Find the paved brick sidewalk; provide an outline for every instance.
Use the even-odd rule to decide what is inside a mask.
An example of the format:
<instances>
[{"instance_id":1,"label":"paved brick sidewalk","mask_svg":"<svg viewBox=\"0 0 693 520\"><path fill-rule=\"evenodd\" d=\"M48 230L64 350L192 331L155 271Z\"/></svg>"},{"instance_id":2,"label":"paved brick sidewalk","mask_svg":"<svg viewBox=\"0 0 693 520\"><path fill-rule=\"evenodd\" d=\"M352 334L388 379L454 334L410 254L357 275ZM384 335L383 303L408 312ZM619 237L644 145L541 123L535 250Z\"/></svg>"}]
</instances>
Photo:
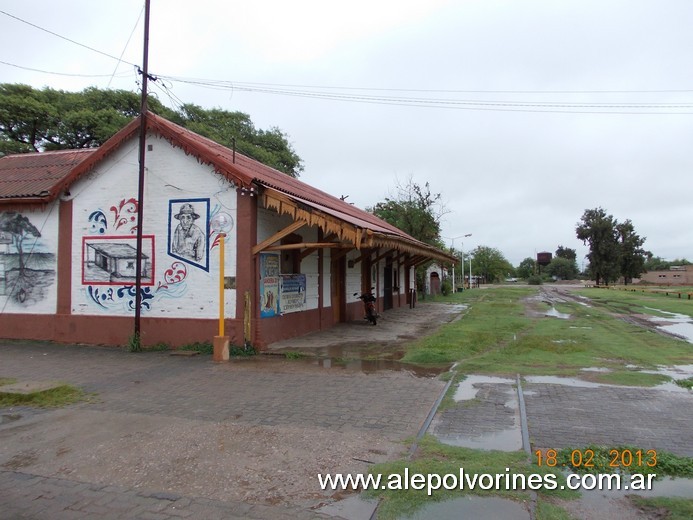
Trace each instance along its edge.
<instances>
[{"instance_id":1,"label":"paved brick sidewalk","mask_svg":"<svg viewBox=\"0 0 693 520\"><path fill-rule=\"evenodd\" d=\"M205 498L192 498L169 492L153 492L135 491L118 486L97 485L64 479L51 478L16 472L0 471L0 520L75 520L79 519L122 520L138 519L147 520L175 520L183 518L214 520L238 520L245 519L270 520L318 520L330 517L294 507L273 507L228 501L213 500Z\"/></svg>"},{"instance_id":2,"label":"paved brick sidewalk","mask_svg":"<svg viewBox=\"0 0 693 520\"><path fill-rule=\"evenodd\" d=\"M287 360L273 356L262 356L225 363L212 363L210 356L178 357L162 351L134 354L111 348L53 345L37 343L0 343L0 376L23 380L60 380L96 394L94 400L51 411L20 408L0 411L0 518L153 518L224 518L299 519L326 518L309 509L330 499L317 488L317 471L366 471L364 460L384 460L394 455L391 449L404 450L401 441L416 434L445 383L432 377L417 377L405 371L386 371L369 374L336 367L326 368L309 360ZM312 475L315 483L307 482L310 489L293 502L292 472Z\"/></svg>"},{"instance_id":3,"label":"paved brick sidewalk","mask_svg":"<svg viewBox=\"0 0 693 520\"><path fill-rule=\"evenodd\" d=\"M543 448L581 447L591 443L610 446L634 445L643 449L665 450L683 456L693 456L693 395L689 392L674 392L638 387L626 388L606 385L598 388L577 388L565 385L523 383L531 442L533 446Z\"/></svg>"}]
</instances>

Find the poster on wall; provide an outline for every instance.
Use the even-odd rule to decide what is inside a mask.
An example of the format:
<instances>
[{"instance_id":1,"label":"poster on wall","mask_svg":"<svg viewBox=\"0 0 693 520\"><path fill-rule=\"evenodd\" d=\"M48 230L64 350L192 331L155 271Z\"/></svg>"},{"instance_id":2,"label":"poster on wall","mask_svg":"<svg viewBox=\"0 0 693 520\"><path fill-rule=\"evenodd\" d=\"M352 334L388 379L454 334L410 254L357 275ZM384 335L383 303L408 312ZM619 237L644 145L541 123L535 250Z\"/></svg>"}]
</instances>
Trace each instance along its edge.
<instances>
[{"instance_id":1,"label":"poster on wall","mask_svg":"<svg viewBox=\"0 0 693 520\"><path fill-rule=\"evenodd\" d=\"M281 313L287 313L301 311L305 309L306 305L306 274L289 274L287 275L281 275L280 299L279 300Z\"/></svg>"},{"instance_id":2,"label":"poster on wall","mask_svg":"<svg viewBox=\"0 0 693 520\"><path fill-rule=\"evenodd\" d=\"M280 282L280 259L279 254L273 253L260 253L260 314L261 318L277 316L279 312Z\"/></svg>"},{"instance_id":3,"label":"poster on wall","mask_svg":"<svg viewBox=\"0 0 693 520\"><path fill-rule=\"evenodd\" d=\"M178 199L169 201L169 219L168 254L188 264L209 272L208 244L209 230L209 199L197 199Z\"/></svg>"}]
</instances>

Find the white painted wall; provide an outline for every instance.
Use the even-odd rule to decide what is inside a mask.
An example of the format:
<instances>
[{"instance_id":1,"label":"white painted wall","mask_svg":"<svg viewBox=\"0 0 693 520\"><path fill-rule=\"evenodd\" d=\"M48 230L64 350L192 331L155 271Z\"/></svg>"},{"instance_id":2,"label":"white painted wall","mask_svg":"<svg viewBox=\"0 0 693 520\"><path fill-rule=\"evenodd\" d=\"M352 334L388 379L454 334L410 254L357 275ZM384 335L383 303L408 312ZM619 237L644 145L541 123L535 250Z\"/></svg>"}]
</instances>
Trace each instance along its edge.
<instances>
[{"instance_id":1,"label":"white painted wall","mask_svg":"<svg viewBox=\"0 0 693 520\"><path fill-rule=\"evenodd\" d=\"M319 264L318 252L316 251L302 260L300 272L306 275L306 310L317 309L319 306ZM262 208L258 209L257 227L258 243L259 243L290 225L294 221L287 215L280 215L273 211ZM315 225L311 227L305 226L294 232L302 237L304 242L317 242L318 238L318 229ZM329 257L326 265L328 273L329 271ZM327 294L329 302L329 284ZM325 306L330 305L326 303Z\"/></svg>"},{"instance_id":2,"label":"white painted wall","mask_svg":"<svg viewBox=\"0 0 693 520\"><path fill-rule=\"evenodd\" d=\"M219 210L233 217L234 227L227 236L225 250L225 277L236 276L236 250L237 192L231 183L213 171L211 167L199 164L195 158L172 146L163 138L149 135L146 143L153 148L146 153L144 220L143 235L154 235L153 285L144 286L143 302L149 306L142 309L143 315L154 317L214 318L218 317L219 245L213 247L214 234L209 240L205 258L199 261L173 256L169 250L169 236L179 222L169 215L170 200L206 199L192 203L201 217L194 222L207 234L207 216L202 210L208 207L210 216ZM95 170L81 179L71 187L73 203L72 284L72 313L80 314L132 315L135 291L125 289L126 284L102 285L91 283L97 275L85 270L83 263L83 236L97 244L108 242L135 245L136 219L130 199L137 199L138 177L138 141L135 137L99 164ZM225 292L225 317L234 318L236 311L236 291L228 288ZM143 252L147 254L150 241L145 241ZM104 218L93 217L100 211ZM86 283L82 282L86 272Z\"/></svg>"},{"instance_id":3,"label":"white painted wall","mask_svg":"<svg viewBox=\"0 0 693 520\"><path fill-rule=\"evenodd\" d=\"M323 254L323 283L320 289L322 290L323 298L323 306L326 308L332 306L331 297L332 283L331 278L331 257L332 249L326 249Z\"/></svg>"},{"instance_id":4,"label":"white painted wall","mask_svg":"<svg viewBox=\"0 0 693 520\"><path fill-rule=\"evenodd\" d=\"M57 311L57 265L59 201L56 201L40 211L0 212L0 220L14 218L18 214L24 216L40 233L39 238L28 233L22 242L22 257L26 269L24 278L19 276L19 264L18 251L9 232L0 232L0 312L12 314L51 314Z\"/></svg>"},{"instance_id":5,"label":"white painted wall","mask_svg":"<svg viewBox=\"0 0 693 520\"><path fill-rule=\"evenodd\" d=\"M357 292L359 296L362 290L361 283L363 262L356 263L353 268L349 268L348 264L350 260L354 260L360 256L361 252L357 250L351 250L346 256L347 265L346 272L346 302L348 303L358 301L358 297L352 296Z\"/></svg>"}]
</instances>

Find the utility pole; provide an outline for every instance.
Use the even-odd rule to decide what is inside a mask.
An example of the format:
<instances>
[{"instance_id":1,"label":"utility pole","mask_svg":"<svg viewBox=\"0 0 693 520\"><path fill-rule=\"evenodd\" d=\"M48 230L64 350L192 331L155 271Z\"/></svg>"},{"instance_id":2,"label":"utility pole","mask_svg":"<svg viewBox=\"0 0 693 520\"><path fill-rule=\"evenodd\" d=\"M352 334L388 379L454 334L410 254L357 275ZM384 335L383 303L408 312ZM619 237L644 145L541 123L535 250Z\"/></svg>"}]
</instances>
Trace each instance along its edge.
<instances>
[{"instance_id":1,"label":"utility pole","mask_svg":"<svg viewBox=\"0 0 693 520\"><path fill-rule=\"evenodd\" d=\"M147 115L148 58L149 44L149 30L150 0L145 0L144 40L143 51L142 88L140 118L139 151L138 202L138 220L136 244L136 285L135 308L134 340L139 348L140 343L141 319L141 309L142 297L141 293L142 261L142 243L144 219L143 220L144 198L145 162Z\"/></svg>"}]
</instances>

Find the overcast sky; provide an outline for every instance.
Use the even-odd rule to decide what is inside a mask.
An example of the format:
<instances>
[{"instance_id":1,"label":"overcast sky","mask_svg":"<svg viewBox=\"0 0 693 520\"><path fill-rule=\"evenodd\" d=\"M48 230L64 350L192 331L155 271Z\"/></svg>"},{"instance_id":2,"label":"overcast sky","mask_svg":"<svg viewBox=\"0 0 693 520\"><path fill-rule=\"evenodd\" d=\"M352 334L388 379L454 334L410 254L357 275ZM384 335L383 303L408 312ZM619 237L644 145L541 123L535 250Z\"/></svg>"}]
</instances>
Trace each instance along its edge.
<instances>
[{"instance_id":1,"label":"overcast sky","mask_svg":"<svg viewBox=\"0 0 693 520\"><path fill-rule=\"evenodd\" d=\"M631 219L649 251L666 259L693 258L693 29L692 0L399 1L353 0L349 2L265 0L151 0L149 73L165 78L150 84L151 92L172 108L178 101L248 113L258 128L281 128L306 165L301 180L364 208L381 201L409 179L442 195L447 212L441 224L447 244L466 250L482 245L498 248L513 265L541 250L554 252L558 245L577 249L579 266L587 249L575 237L575 228L584 210L600 206L620 221ZM142 64L143 0L100 1L86 0L14 2L0 1L0 81L77 91L89 86L138 90L138 78L132 64Z\"/></svg>"}]
</instances>

